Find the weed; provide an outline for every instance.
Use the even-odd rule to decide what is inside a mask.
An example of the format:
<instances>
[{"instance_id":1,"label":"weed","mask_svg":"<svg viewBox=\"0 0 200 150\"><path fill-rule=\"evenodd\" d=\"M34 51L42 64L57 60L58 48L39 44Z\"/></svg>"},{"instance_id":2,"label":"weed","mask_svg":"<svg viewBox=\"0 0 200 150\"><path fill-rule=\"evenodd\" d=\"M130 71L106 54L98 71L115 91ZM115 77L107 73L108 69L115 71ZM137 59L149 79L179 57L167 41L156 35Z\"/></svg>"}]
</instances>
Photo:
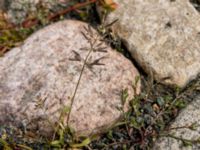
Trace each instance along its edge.
<instances>
[{"instance_id":1,"label":"weed","mask_svg":"<svg viewBox=\"0 0 200 150\"><path fill-rule=\"evenodd\" d=\"M100 62L103 58L104 59L106 58L104 56L96 59L97 60L90 61L89 58L92 53L100 52L101 53L107 53L106 48L104 47L102 47L102 40L101 42L100 37L98 34L94 33L90 26L84 28L84 30L86 31L82 32L83 37L86 39L89 44L89 47L82 48L79 50L83 50L87 52L87 54L85 58L82 58L80 54L76 51L72 51L74 52L74 58L70 58L69 60L74 61L83 61L83 63L81 71L73 94L71 99L71 103L70 106L64 106L63 110L60 116L59 122L58 123L56 132L59 137L59 139L57 140L53 139L53 141L51 143L52 146L63 147L63 146L66 147L64 140L64 134L67 135L70 133L72 139L70 143L68 143L68 146L71 147L80 147L87 146L91 141L91 139L89 137L84 139L81 143L75 143L75 137L73 137L74 135L70 126L70 116L76 96L78 88L80 84L83 73L85 69L86 68L87 68L92 72L94 71L92 70L94 66L104 65L104 64ZM65 119L65 118L67 118L66 122Z\"/></svg>"},{"instance_id":2,"label":"weed","mask_svg":"<svg viewBox=\"0 0 200 150\"><path fill-rule=\"evenodd\" d=\"M156 139L161 136L168 136L180 140L187 145L194 144L200 141L198 139L194 141L187 139L185 139L168 134L168 130L176 130L167 128L170 122L177 116L179 111L192 101L195 94L199 94L200 88L200 76L195 82L190 84L187 88L183 89L175 88L173 89L154 81L152 76L146 77L146 75L142 75L141 79L143 83L142 93L131 98L129 105L130 107L129 112L123 112L122 120L106 133L92 137L75 137L73 129L69 126L70 115L73 104L76 99L76 95L84 69L87 68L91 71L94 66L103 65L100 60L105 58L103 57L89 63L88 58L91 53L98 52L106 53L105 48L97 46L95 42L96 41L94 35L89 27L88 27L83 35L90 43L90 47L81 49L79 50L87 50L87 58L82 58L78 51L74 51L74 57L69 60L74 61L84 61L82 68L77 84L72 97L70 106L63 106L59 121L55 129L55 135L52 141L43 143L44 142L33 144L27 144L36 149L40 149L44 147L48 149L78 148L87 149L103 149L107 150L114 149L136 149L134 150L143 149L150 149ZM10 25L4 19L0 19L3 20L0 24L0 46L0 51L2 54L6 51L15 46L24 39L32 32L35 30L32 26L37 24L38 22L46 24L49 21L44 20L43 16L33 17L40 21L38 21L32 25L28 22L24 22L24 26L29 27L28 30L22 27L5 29ZM111 32L112 31L108 28L118 21L116 20L106 25L102 20L102 24L98 28L104 39L110 44L124 54L126 54L122 46L122 42ZM27 142L23 142L25 137L15 140L10 140L6 134L1 134L0 147L9 150L19 146L22 149L30 149L26 146ZM88 9L82 9L76 12L76 16L84 20L89 18ZM65 12L69 12L69 8L51 16L53 21L58 16L62 16L66 15ZM126 90L123 90L121 97L123 105L129 96ZM175 128L184 128L195 129L195 124L192 125ZM106 4L104 12L105 13L104 18L111 9L107 10L108 6ZM70 11L75 10L74 7L79 8L78 4L71 8ZM133 85L133 89L135 89L137 82ZM65 119L67 115L67 125L66 127ZM8 134L12 137L17 134ZM22 141L22 144L14 144L17 143L21 143L18 141ZM97 22L92 22L92 24L96 24ZM119 110L123 111L120 107Z\"/></svg>"}]
</instances>

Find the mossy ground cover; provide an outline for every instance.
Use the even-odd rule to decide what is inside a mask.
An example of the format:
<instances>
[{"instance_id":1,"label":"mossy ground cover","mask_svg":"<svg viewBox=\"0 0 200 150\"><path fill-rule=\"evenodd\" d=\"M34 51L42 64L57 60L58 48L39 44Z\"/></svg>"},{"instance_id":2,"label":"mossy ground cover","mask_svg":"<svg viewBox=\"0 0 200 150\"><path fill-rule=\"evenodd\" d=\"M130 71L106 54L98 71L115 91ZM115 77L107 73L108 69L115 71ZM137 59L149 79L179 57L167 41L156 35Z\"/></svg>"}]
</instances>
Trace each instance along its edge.
<instances>
[{"instance_id":1,"label":"mossy ground cover","mask_svg":"<svg viewBox=\"0 0 200 150\"><path fill-rule=\"evenodd\" d=\"M89 150L96 149L103 149L107 150L114 149L121 149L125 150L132 149L150 149L157 138L164 135L169 136L167 131L169 131L169 125L175 118L178 114L180 110L184 109L194 98L196 95L200 94L200 76L195 80L189 84L186 88L182 89L167 86L157 81L155 81L153 75L147 75L137 63L132 59L130 54L119 38L112 34L111 30L109 28L114 22L108 25L104 24L98 15L96 8L96 2L100 3L100 1L93 1L89 3L85 0L75 0L69 2L68 8L64 8L58 12L52 12L44 11L43 8L38 8L37 13L31 15L33 16L27 16L27 19L23 23L16 25L11 24L4 16L2 12L0 16L0 53L1 57L12 48L21 44L30 34L47 25L56 21L64 19L75 19L87 22L96 28L105 39L105 41L133 62L134 65L137 66L141 74L142 88L142 92L131 99L130 104L130 108L128 112L123 112L123 115L118 123L104 133L87 137L78 137L74 136L74 131L70 128L59 128L56 134L52 139L48 140L41 137L34 137L31 131L26 131L22 128L10 128L2 126L0 128L0 149L8 150L13 149L17 150L26 149L85 149ZM101 4L104 8L104 15L114 9L117 9L116 5L110 4L111 1L101 1ZM121 94L122 104L126 101L128 96L125 89ZM189 141L184 139L180 139L186 146L200 141ZM197 125L193 123L184 127L194 130ZM51 15L55 15L54 19L48 19ZM137 82L133 82L133 90L136 86ZM66 13L61 13L67 9ZM118 111L123 111L120 107Z\"/></svg>"}]
</instances>

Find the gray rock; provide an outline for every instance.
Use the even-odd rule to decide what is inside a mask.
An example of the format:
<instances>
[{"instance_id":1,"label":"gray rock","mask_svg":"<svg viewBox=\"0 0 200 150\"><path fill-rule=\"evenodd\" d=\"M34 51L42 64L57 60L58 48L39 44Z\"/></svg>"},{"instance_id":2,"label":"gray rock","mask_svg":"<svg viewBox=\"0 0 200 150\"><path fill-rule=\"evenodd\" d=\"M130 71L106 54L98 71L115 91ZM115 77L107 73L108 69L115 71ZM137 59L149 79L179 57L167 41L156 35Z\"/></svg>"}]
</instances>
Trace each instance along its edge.
<instances>
[{"instance_id":1,"label":"gray rock","mask_svg":"<svg viewBox=\"0 0 200 150\"><path fill-rule=\"evenodd\" d=\"M200 141L200 96L199 94L190 105L186 107L186 109L182 111L171 126L171 128L177 127L181 127L191 125L194 123L199 126L195 129L197 130L191 130L187 128L178 129L170 131L170 134L183 139L187 139L192 140L194 141L199 139ZM161 137L156 143L153 149L156 150L199 150L200 148L200 143L192 145L193 146L184 147L182 142L173 138L167 137Z\"/></svg>"},{"instance_id":2,"label":"gray rock","mask_svg":"<svg viewBox=\"0 0 200 150\"><path fill-rule=\"evenodd\" d=\"M22 46L17 47L6 53L4 57L0 58L0 125L10 126L22 126L41 135L48 135L52 133L52 128L59 120L60 115L65 106L70 108L72 97L79 79L84 62L88 54L89 56L83 72L73 104L69 121L69 125L79 134L85 135L98 132L109 127L119 119L122 114L118 107L122 107L121 98L121 91L127 88L130 96L134 96L134 92L132 86L135 77L139 75L133 64L122 55L105 44L95 30L90 27L85 23L77 21L68 20L68 21L59 22L44 28L31 36L26 40ZM65 127L67 123L67 115L65 115L63 120ZM122 109L126 110L128 107L128 100ZM137 87L138 94L140 90L140 82ZM97 51L90 51L90 46Z\"/></svg>"},{"instance_id":3,"label":"gray rock","mask_svg":"<svg viewBox=\"0 0 200 150\"><path fill-rule=\"evenodd\" d=\"M39 4L43 9L43 12L40 13L42 13L50 11L55 11L60 9L64 6L66 7L69 2L68 0L9 0L8 5L8 18L9 18L11 22L16 23L20 23L24 21L26 17L30 14L41 15L37 17L39 17L45 14L39 14L37 6L38 8Z\"/></svg>"},{"instance_id":4,"label":"gray rock","mask_svg":"<svg viewBox=\"0 0 200 150\"><path fill-rule=\"evenodd\" d=\"M5 6L5 0L0 0L0 11L3 10L4 10Z\"/></svg>"},{"instance_id":5,"label":"gray rock","mask_svg":"<svg viewBox=\"0 0 200 150\"><path fill-rule=\"evenodd\" d=\"M123 39L128 49L131 53L133 57L144 69L148 73L152 73L157 80L162 81L166 84L179 85L177 86L183 87L191 80L195 78L200 71L200 16L199 14L188 0L116 0L112 0L118 4L118 8L113 12L109 14L105 23L109 23L118 18L118 22L113 25L113 30L117 35Z\"/></svg>"}]
</instances>

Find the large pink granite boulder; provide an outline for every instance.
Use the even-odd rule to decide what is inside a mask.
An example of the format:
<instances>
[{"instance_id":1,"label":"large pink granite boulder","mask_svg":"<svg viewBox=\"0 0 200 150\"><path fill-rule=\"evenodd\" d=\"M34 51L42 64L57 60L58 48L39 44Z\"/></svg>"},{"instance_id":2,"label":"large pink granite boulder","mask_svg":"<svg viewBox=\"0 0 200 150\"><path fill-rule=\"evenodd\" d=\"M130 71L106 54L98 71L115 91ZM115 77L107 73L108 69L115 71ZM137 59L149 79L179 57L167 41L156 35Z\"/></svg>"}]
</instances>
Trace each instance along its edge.
<instances>
[{"instance_id":1,"label":"large pink granite boulder","mask_svg":"<svg viewBox=\"0 0 200 150\"><path fill-rule=\"evenodd\" d=\"M127 88L131 98L135 94L132 88L132 83L139 74L133 64L121 54L114 50L103 42L102 39L94 29L85 23L78 21L67 20L50 25L42 29L35 33L26 40L22 46L14 48L10 51L6 53L4 57L0 58L0 126L22 126L41 135L50 135L53 131L53 126L60 121L59 118L63 109L71 105L73 95L81 73L82 75L73 103L69 120L70 127L74 128L77 134L81 134L85 135L98 132L109 127L119 119L122 114L118 108L122 107L121 96L122 90ZM64 117L64 126L67 125L67 114ZM139 93L141 84L137 84L137 92ZM127 102L123 107L127 111ZM83 65L85 66L82 72ZM91 45L93 49L91 52Z\"/></svg>"}]
</instances>

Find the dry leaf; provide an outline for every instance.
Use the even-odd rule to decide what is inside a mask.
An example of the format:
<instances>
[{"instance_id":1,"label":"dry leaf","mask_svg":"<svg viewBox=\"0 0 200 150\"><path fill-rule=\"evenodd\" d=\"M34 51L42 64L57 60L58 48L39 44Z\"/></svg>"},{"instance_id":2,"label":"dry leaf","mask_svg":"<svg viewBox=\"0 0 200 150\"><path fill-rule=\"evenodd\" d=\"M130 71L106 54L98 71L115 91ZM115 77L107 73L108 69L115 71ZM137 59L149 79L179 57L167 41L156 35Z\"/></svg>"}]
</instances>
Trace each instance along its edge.
<instances>
[{"instance_id":1,"label":"dry leaf","mask_svg":"<svg viewBox=\"0 0 200 150\"><path fill-rule=\"evenodd\" d=\"M113 0L103 0L103 6L107 8L107 9L111 9L112 11L116 9L117 9L118 6L117 3L113 2Z\"/></svg>"}]
</instances>

